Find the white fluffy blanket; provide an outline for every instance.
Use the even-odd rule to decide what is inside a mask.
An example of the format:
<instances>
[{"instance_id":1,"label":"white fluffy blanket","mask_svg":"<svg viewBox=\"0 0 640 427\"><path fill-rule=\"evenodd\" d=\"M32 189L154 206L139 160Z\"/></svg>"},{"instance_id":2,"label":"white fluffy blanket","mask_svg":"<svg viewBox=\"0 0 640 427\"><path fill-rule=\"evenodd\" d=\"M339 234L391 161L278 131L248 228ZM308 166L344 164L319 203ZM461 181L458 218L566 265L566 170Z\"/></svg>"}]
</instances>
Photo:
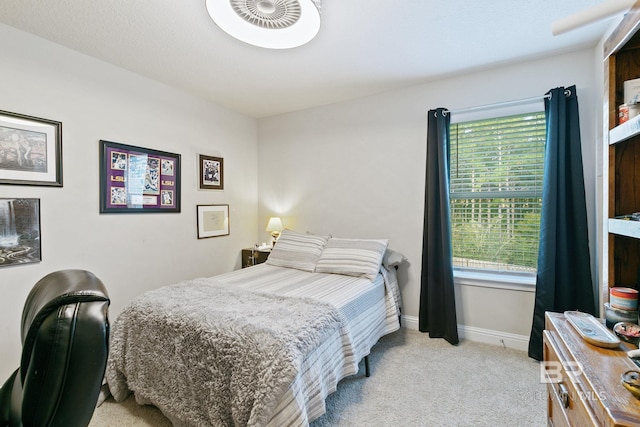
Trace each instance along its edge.
<instances>
[{"instance_id":1,"label":"white fluffy blanket","mask_svg":"<svg viewBox=\"0 0 640 427\"><path fill-rule=\"evenodd\" d=\"M151 402L165 413L176 425L192 426L215 425L265 425L281 397L295 377L304 358L329 334L346 326L334 306L315 300L294 298L252 292L215 283L210 279L197 279L147 292L134 300L112 325L111 344L106 376L110 390L116 400L121 401L133 390L138 400Z\"/></svg>"}]
</instances>

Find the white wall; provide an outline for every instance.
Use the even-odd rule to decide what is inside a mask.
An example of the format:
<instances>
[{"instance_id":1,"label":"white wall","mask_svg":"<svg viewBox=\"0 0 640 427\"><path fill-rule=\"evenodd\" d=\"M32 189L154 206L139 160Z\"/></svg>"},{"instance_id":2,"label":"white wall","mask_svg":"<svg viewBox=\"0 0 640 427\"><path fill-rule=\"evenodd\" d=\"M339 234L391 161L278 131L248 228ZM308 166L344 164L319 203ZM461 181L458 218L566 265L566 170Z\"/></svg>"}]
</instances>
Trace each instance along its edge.
<instances>
[{"instance_id":1,"label":"white wall","mask_svg":"<svg viewBox=\"0 0 640 427\"><path fill-rule=\"evenodd\" d=\"M259 120L259 175L260 221L265 224L269 215L279 213L288 228L343 237L390 238L390 246L408 256L409 264L400 274L406 316L410 326L418 317L424 199L426 118L427 110L438 107L454 109L540 96L555 87L577 85L580 109L587 194L587 207L590 214L595 212L595 172L594 119L597 112L594 95L602 89L594 80L593 50L589 50L458 76L362 99ZM534 299L532 292L473 287L464 285L456 288L458 321L466 331L501 331L506 336L529 337ZM595 234L595 213L589 219L590 231ZM591 255L595 261L595 246Z\"/></svg>"},{"instance_id":2,"label":"white wall","mask_svg":"<svg viewBox=\"0 0 640 427\"><path fill-rule=\"evenodd\" d=\"M63 132L63 188L0 185L0 197L32 197L41 199L42 263L0 267L0 385L19 364L20 348L20 317L25 298L35 282L48 273L61 269L78 268L90 270L104 282L112 299L110 314L113 320L128 301L143 291L185 279L213 275L240 267L240 249L253 243L258 235L257 196L257 126L256 121L194 98L147 79L0 24L0 109L61 121ZM101 139L182 154L182 212L171 214L99 214L99 143ZM198 240L196 233L196 204L230 204L230 236ZM225 175L223 191L199 191L196 168L198 153L224 157Z\"/></svg>"},{"instance_id":3,"label":"white wall","mask_svg":"<svg viewBox=\"0 0 640 427\"><path fill-rule=\"evenodd\" d=\"M599 113L596 113L596 119L594 123L596 127L596 177L597 235L597 259L599 287L597 295L600 302L599 308L601 317L604 317L604 302L608 301L609 295L609 267L608 241L609 237L607 219L609 215L608 208L609 188L609 147L608 143L609 103L608 94L603 86L603 91L596 93L597 99L597 104L601 106ZM607 61L603 61L604 49L604 43L619 23L615 21L596 47L594 51L594 67L597 81L608 82L608 74L605 81L605 65Z\"/></svg>"},{"instance_id":4,"label":"white wall","mask_svg":"<svg viewBox=\"0 0 640 427\"><path fill-rule=\"evenodd\" d=\"M592 50L446 79L369 98L256 121L184 94L160 84L0 24L0 109L63 122L63 188L0 185L0 197L35 197L41 200L43 262L0 269L0 381L20 364L20 317L26 295L37 280L56 269L81 268L92 271L107 284L112 300L110 313L113 320L131 298L146 290L188 278L212 275L240 267L239 250L257 240L268 241L268 234L264 230L268 216L278 213L290 229L348 237L389 237L392 247L407 255L410 263L399 272L408 321L418 316L425 166L426 110L437 107L459 108L541 95L554 86L578 84L589 213L595 212L595 155L593 122L600 109L594 100L601 89L594 77ZM98 140L102 139L182 154L182 212L178 214L99 214L98 185ZM465 331L501 331L504 336L529 336L534 293L457 286L458 319ZM231 236L196 240L196 204L224 204L231 204ZM198 153L220 156L225 160L225 191L198 191L196 157ZM594 231L595 214L588 222Z\"/></svg>"}]
</instances>

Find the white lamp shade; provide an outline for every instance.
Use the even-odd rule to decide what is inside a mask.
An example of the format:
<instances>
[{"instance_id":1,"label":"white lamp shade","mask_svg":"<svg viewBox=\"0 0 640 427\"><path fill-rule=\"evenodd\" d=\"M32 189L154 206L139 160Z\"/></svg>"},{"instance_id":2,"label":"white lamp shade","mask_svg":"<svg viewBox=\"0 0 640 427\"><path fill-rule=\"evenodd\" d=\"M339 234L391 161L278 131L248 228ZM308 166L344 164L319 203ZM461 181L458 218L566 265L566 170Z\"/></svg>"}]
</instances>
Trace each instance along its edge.
<instances>
[{"instance_id":1,"label":"white lamp shade","mask_svg":"<svg viewBox=\"0 0 640 427\"><path fill-rule=\"evenodd\" d=\"M265 231L272 232L274 231L279 232L283 230L284 228L281 219L278 217L271 217L269 220Z\"/></svg>"},{"instance_id":2,"label":"white lamp shade","mask_svg":"<svg viewBox=\"0 0 640 427\"><path fill-rule=\"evenodd\" d=\"M320 25L320 8L321 0L251 0L247 1L229 0L206 0L207 10L212 20L224 31L235 38L249 44L263 48L282 49L291 48L303 45L313 39L319 31Z\"/></svg>"}]
</instances>

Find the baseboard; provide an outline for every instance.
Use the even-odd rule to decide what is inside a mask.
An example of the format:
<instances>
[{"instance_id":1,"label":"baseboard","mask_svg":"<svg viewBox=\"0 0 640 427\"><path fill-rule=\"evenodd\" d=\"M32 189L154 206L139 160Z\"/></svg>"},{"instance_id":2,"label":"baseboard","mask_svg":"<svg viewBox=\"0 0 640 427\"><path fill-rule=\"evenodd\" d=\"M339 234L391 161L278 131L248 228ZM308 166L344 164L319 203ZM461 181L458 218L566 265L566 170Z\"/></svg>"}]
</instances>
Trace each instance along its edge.
<instances>
[{"instance_id":1,"label":"baseboard","mask_svg":"<svg viewBox=\"0 0 640 427\"><path fill-rule=\"evenodd\" d=\"M458 325L458 333L460 339L467 339L471 341L497 345L524 351L528 351L528 347L529 337L521 335L463 325ZM419 330L419 322L417 317L402 315L402 326L409 329Z\"/></svg>"}]
</instances>

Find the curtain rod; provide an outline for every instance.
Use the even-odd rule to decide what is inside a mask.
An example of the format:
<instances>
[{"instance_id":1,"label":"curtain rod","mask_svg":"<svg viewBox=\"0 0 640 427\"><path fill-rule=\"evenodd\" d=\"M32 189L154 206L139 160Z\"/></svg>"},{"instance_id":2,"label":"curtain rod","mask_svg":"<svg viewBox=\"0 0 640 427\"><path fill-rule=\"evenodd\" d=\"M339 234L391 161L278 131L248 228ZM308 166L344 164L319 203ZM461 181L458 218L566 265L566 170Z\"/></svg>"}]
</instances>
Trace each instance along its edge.
<instances>
[{"instance_id":1,"label":"curtain rod","mask_svg":"<svg viewBox=\"0 0 640 427\"><path fill-rule=\"evenodd\" d=\"M463 113L482 110L492 108L497 108L511 106L520 104L531 103L536 101L540 101L551 98L551 94L547 94L540 96L527 98L516 100L494 103L471 107L461 108L460 109L444 110L444 113L454 114L455 113ZM571 91L569 89L565 89L564 93L566 97L567 96L571 95Z\"/></svg>"},{"instance_id":2,"label":"curtain rod","mask_svg":"<svg viewBox=\"0 0 640 427\"><path fill-rule=\"evenodd\" d=\"M488 104L470 107L449 110L448 108L445 112L450 114L476 111L493 108L497 108L510 106L534 102L539 101L550 98L550 95L544 95L540 96L522 99Z\"/></svg>"}]
</instances>

